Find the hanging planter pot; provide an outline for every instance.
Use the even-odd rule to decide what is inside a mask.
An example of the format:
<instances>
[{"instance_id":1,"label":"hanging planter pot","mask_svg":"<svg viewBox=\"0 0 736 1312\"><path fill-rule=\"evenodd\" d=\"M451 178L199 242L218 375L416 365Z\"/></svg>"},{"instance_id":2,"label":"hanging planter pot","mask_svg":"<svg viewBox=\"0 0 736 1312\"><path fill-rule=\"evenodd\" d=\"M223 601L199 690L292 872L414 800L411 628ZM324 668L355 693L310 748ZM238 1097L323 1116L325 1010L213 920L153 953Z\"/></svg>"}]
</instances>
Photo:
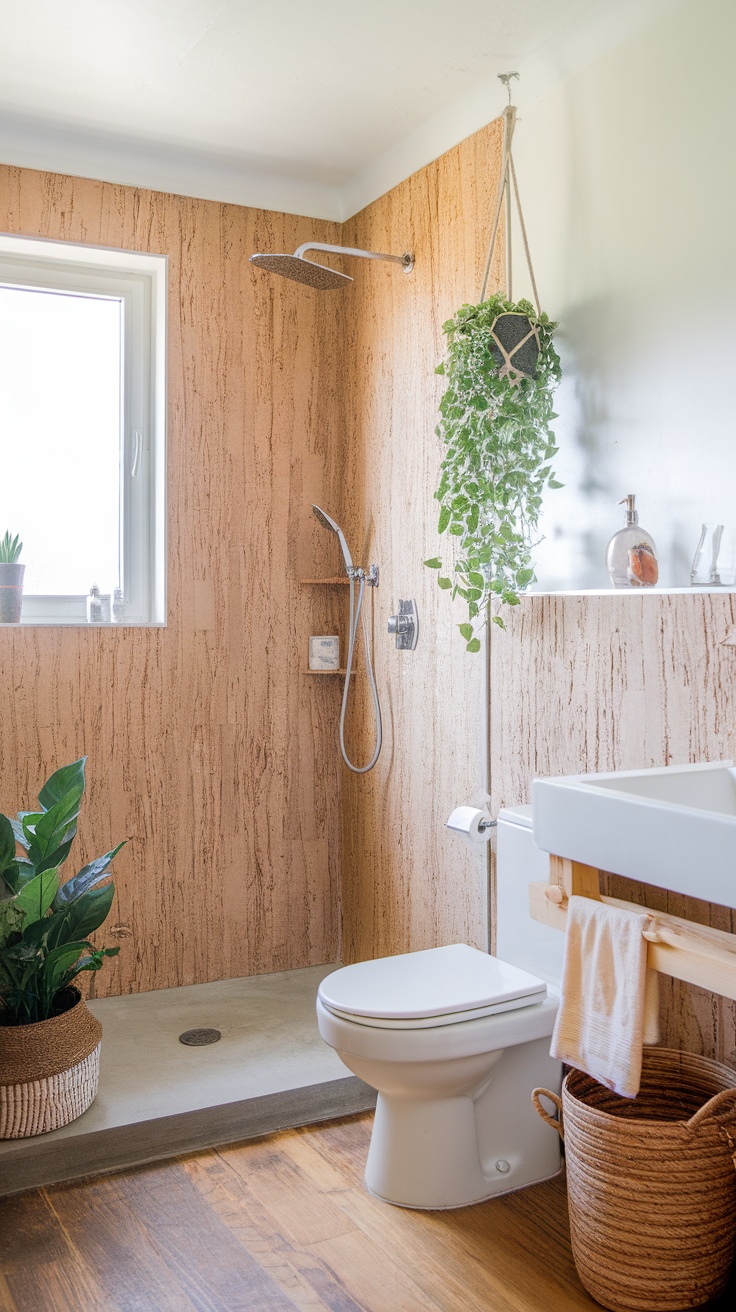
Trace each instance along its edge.
<instances>
[{"instance_id":1,"label":"hanging planter pot","mask_svg":"<svg viewBox=\"0 0 736 1312\"><path fill-rule=\"evenodd\" d=\"M541 348L538 328L527 315L517 312L510 312L498 316L491 325L490 332L491 341L490 352L499 365L499 378L508 377L511 386L518 386L522 378L533 380L536 376L537 365Z\"/></svg>"},{"instance_id":2,"label":"hanging planter pot","mask_svg":"<svg viewBox=\"0 0 736 1312\"><path fill-rule=\"evenodd\" d=\"M458 626L470 653L481 649L476 625L486 621L493 600L511 606L519 603L519 594L535 580L532 553L544 490L563 486L555 480L551 462L557 451L551 422L555 417L552 398L560 378L560 362L552 341L556 325L540 309L510 148L516 111L511 104L506 111L501 179L480 302L462 306L442 328L448 338L447 356L435 371L447 379L437 432L446 446L436 498L441 503L438 531L458 540L453 563L449 569L438 556L424 562L438 572L438 587L466 600L469 618ZM526 300L513 301L511 296L510 207L512 181L536 307ZM507 294L499 292L485 299L504 198L506 202L507 254ZM491 615L493 623L505 628L501 614ZM501 75L505 82L515 74Z\"/></svg>"}]
</instances>

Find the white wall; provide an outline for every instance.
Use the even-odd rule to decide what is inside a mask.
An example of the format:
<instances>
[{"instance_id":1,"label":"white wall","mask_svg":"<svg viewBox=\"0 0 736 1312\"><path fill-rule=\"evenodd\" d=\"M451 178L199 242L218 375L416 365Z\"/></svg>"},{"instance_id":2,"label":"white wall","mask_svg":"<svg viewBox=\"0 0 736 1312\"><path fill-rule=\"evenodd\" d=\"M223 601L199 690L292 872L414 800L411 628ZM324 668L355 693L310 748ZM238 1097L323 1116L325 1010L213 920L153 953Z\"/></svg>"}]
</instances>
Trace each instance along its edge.
<instances>
[{"instance_id":1,"label":"white wall","mask_svg":"<svg viewBox=\"0 0 736 1312\"><path fill-rule=\"evenodd\" d=\"M561 323L558 338L565 378L559 394L557 475L567 487L547 494L543 529L547 537L537 553L539 588L608 586L603 559L607 539L623 522L619 499L635 491L642 523L658 542L662 585L684 586L703 519L736 527L736 257L736 80L733 73L736 26L735 0L687 0L535 104L525 105L521 87L514 154L542 306ZM519 241L514 254L514 296L530 292Z\"/></svg>"}]
</instances>

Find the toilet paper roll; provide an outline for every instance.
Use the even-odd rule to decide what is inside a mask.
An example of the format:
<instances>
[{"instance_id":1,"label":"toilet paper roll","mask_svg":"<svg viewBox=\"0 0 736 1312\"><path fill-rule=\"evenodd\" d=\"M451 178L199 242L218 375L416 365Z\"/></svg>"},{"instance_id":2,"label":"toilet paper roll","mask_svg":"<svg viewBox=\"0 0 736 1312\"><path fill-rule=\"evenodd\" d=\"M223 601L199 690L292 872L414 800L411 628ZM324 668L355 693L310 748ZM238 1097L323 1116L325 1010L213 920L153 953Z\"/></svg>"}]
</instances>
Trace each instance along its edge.
<instances>
[{"instance_id":1,"label":"toilet paper roll","mask_svg":"<svg viewBox=\"0 0 736 1312\"><path fill-rule=\"evenodd\" d=\"M494 824L488 811L465 805L456 808L451 814L446 823L448 828L464 835L475 843L482 844L489 841ZM484 822L488 827L483 830L479 827Z\"/></svg>"}]
</instances>

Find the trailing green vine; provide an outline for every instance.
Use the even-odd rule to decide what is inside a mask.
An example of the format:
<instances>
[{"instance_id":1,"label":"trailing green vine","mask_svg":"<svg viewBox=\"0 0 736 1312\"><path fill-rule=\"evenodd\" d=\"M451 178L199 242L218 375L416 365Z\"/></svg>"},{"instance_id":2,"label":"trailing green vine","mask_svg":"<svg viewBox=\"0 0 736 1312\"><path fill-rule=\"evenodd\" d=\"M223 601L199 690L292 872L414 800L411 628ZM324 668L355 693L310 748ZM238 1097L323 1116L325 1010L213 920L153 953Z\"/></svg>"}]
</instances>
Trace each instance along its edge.
<instances>
[{"instance_id":1,"label":"trailing green vine","mask_svg":"<svg viewBox=\"0 0 736 1312\"><path fill-rule=\"evenodd\" d=\"M476 622L495 597L509 605L519 604L519 593L535 580L532 555L544 488L560 488L549 462L557 451L551 427L553 394L560 379L560 361L553 344L555 325L544 313L537 315L529 301L510 302L500 293L476 306L465 305L442 327L448 338L447 356L435 371L448 379L440 407L440 422L436 430L446 446L436 498L441 503L438 530L458 539L459 554L453 566L454 580L444 571L439 556L423 562L439 572L438 586L467 601L469 621L458 626L470 652L480 650ZM526 375L516 364L524 358L521 346L505 349L498 341L498 321L501 315L526 316L527 344L537 361ZM493 622L505 628L503 617L494 614Z\"/></svg>"}]
</instances>

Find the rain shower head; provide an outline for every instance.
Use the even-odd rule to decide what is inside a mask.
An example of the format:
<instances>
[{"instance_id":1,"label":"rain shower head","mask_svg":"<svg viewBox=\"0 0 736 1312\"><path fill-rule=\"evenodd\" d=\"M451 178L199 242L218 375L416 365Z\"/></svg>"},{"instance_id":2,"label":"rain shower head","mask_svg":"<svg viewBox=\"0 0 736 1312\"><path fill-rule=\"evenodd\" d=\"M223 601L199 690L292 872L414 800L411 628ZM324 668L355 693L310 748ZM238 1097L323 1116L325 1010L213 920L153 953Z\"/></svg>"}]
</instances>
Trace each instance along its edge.
<instances>
[{"instance_id":1,"label":"rain shower head","mask_svg":"<svg viewBox=\"0 0 736 1312\"><path fill-rule=\"evenodd\" d=\"M336 289L353 281L350 277L296 254L255 254L250 257L250 262L270 272L279 274L294 281L308 285L320 290Z\"/></svg>"},{"instance_id":2,"label":"rain shower head","mask_svg":"<svg viewBox=\"0 0 736 1312\"><path fill-rule=\"evenodd\" d=\"M321 290L340 288L353 281L351 277L305 257L305 252L315 250L364 258L400 263L404 272L409 273L413 268L413 257L409 254L398 256L370 252L355 248L349 248L321 243L305 243L292 254L253 254L249 261L259 267Z\"/></svg>"},{"instance_id":3,"label":"rain shower head","mask_svg":"<svg viewBox=\"0 0 736 1312\"><path fill-rule=\"evenodd\" d=\"M337 524L326 512L316 505L312 504L313 513L322 526L337 534L344 558L346 569L349 574L353 567L353 561L343 533L341 529Z\"/></svg>"}]
</instances>

